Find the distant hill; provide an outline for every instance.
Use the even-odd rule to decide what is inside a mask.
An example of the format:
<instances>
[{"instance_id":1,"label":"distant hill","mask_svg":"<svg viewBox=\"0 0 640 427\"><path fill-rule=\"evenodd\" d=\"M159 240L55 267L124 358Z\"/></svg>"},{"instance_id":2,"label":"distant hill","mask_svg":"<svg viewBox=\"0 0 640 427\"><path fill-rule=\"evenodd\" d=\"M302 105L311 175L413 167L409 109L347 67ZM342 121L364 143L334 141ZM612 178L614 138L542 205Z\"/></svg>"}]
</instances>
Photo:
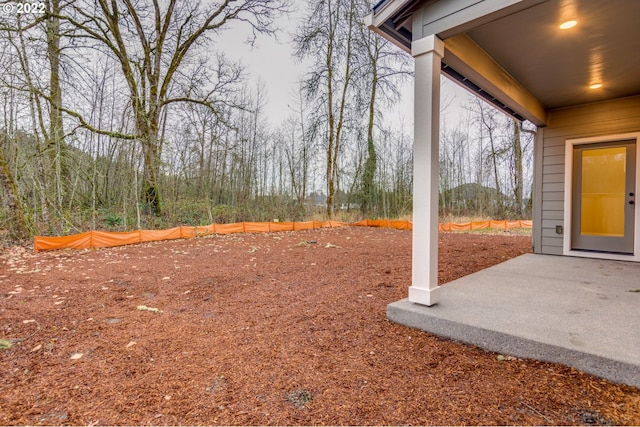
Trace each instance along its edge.
<instances>
[{"instance_id":1,"label":"distant hill","mask_svg":"<svg viewBox=\"0 0 640 427\"><path fill-rule=\"evenodd\" d=\"M492 210L497 207L498 191L494 188L474 183L466 183L440 193L440 206L441 214L453 214L457 215L480 214L493 214ZM503 195L503 201L506 196Z\"/></svg>"}]
</instances>

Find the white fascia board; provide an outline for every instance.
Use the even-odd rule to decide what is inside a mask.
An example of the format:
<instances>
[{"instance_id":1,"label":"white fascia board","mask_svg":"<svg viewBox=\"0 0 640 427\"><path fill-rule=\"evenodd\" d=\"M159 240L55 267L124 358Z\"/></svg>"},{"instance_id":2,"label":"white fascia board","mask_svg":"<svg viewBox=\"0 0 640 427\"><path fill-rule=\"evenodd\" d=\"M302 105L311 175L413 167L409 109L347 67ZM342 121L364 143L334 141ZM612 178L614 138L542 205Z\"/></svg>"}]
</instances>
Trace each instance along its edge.
<instances>
[{"instance_id":1,"label":"white fascia board","mask_svg":"<svg viewBox=\"0 0 640 427\"><path fill-rule=\"evenodd\" d=\"M397 39L388 33L382 30L378 27L370 23L370 18L372 18L372 15L367 15L365 18L365 25L372 31L391 42L406 52L411 54L411 49L402 43Z\"/></svg>"},{"instance_id":2,"label":"white fascia board","mask_svg":"<svg viewBox=\"0 0 640 427\"><path fill-rule=\"evenodd\" d=\"M368 27L372 29L372 26L379 27L383 24L393 15L399 10L412 0L393 0L386 3L381 10L376 13L372 13L365 18L365 22Z\"/></svg>"},{"instance_id":3,"label":"white fascia board","mask_svg":"<svg viewBox=\"0 0 640 427\"><path fill-rule=\"evenodd\" d=\"M411 49L404 45L394 37L381 29L388 19L407 4L413 0L394 0L386 3L381 10L376 13L372 13L364 17L364 23L368 28L396 45L409 54Z\"/></svg>"},{"instance_id":4,"label":"white fascia board","mask_svg":"<svg viewBox=\"0 0 640 427\"><path fill-rule=\"evenodd\" d=\"M519 82L502 67L484 50L465 34L461 34L444 40L445 48L444 62L465 77L525 118L538 126L545 126L547 121L547 113L542 103L536 98Z\"/></svg>"}]
</instances>

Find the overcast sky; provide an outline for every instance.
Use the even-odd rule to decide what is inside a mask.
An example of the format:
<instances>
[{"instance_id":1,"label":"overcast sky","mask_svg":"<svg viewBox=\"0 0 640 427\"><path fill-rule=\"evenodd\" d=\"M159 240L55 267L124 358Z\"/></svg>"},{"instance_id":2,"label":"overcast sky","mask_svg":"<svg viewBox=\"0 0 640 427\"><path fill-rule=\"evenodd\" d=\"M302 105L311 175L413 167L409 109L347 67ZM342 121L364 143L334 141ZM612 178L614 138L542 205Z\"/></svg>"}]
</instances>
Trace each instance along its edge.
<instances>
[{"instance_id":1,"label":"overcast sky","mask_svg":"<svg viewBox=\"0 0 640 427\"><path fill-rule=\"evenodd\" d=\"M289 105L294 106L299 81L304 78L310 64L301 64L292 56L291 39L297 24L304 11L299 10L288 16L283 16L277 24L281 29L277 37L260 36L253 47L246 43L249 30L247 24L237 25L222 34L222 39L218 46L231 60L243 62L249 77L250 87L255 89L258 79L264 81L267 91L267 105L266 112L270 122L276 126L293 113ZM459 106L467 102L468 92L445 78L441 96L450 104L443 116L445 123L451 124L464 114ZM405 128L413 126L413 80L409 79L402 88L402 96L397 108L386 112L385 119L394 122L404 122ZM295 6L304 7L305 2L297 0Z\"/></svg>"}]
</instances>

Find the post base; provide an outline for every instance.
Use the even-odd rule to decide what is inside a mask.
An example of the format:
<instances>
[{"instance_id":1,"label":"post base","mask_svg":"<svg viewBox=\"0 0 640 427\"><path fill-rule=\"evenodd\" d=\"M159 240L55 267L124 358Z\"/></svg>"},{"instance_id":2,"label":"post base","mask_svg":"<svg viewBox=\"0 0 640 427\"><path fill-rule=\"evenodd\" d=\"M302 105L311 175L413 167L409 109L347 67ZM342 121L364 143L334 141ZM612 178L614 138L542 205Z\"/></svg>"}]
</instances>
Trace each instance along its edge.
<instances>
[{"instance_id":1,"label":"post base","mask_svg":"<svg viewBox=\"0 0 640 427\"><path fill-rule=\"evenodd\" d=\"M438 287L427 289L414 286L410 286L409 289L408 300L413 303L429 306L435 305L439 302L440 288Z\"/></svg>"}]
</instances>

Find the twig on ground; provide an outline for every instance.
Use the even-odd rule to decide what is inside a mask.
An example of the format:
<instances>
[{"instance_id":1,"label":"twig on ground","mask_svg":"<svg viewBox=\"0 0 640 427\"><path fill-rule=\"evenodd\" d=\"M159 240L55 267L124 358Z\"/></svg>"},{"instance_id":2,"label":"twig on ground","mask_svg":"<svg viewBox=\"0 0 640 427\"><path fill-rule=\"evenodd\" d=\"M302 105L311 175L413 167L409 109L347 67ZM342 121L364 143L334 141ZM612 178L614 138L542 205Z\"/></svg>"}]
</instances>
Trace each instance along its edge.
<instances>
[{"instance_id":1,"label":"twig on ground","mask_svg":"<svg viewBox=\"0 0 640 427\"><path fill-rule=\"evenodd\" d=\"M545 420L551 424L553 424L554 423L552 419L546 416L534 408L523 401L521 401L522 404L535 413L545 419Z\"/></svg>"}]
</instances>

